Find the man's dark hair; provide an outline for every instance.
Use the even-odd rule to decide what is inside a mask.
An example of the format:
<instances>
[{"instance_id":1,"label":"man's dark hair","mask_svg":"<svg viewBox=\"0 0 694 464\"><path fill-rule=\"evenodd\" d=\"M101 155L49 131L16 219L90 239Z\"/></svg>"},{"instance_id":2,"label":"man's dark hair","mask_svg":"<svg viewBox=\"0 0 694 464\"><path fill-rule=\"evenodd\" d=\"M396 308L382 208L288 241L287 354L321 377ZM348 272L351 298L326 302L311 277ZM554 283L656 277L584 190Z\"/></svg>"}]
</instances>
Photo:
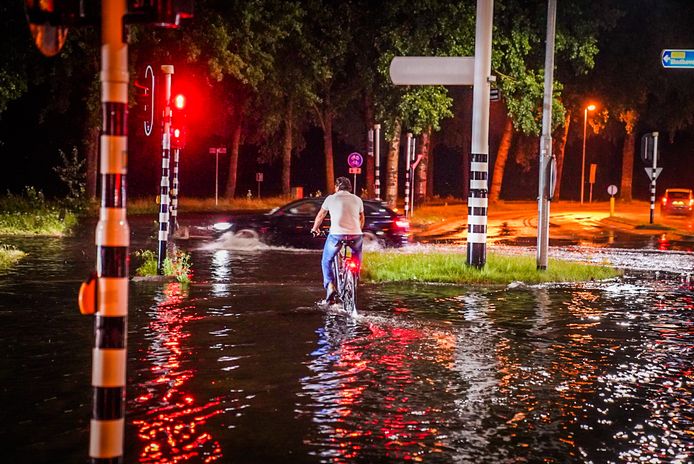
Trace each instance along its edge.
<instances>
[{"instance_id":1,"label":"man's dark hair","mask_svg":"<svg viewBox=\"0 0 694 464\"><path fill-rule=\"evenodd\" d=\"M351 183L349 179L345 177L340 177L335 180L335 184L337 188L337 190L345 190L350 192L352 191L352 187Z\"/></svg>"}]
</instances>

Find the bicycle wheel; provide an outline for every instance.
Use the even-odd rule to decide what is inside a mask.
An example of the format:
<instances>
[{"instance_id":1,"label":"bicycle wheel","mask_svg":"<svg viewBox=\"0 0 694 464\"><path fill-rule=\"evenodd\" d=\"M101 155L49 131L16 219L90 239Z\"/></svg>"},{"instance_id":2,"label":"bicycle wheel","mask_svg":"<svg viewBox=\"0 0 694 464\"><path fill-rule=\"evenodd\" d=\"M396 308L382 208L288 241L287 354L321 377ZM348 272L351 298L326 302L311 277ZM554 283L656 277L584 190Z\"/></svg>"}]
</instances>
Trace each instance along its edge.
<instances>
[{"instance_id":1,"label":"bicycle wheel","mask_svg":"<svg viewBox=\"0 0 694 464\"><path fill-rule=\"evenodd\" d=\"M336 287L337 295L341 296L342 294L344 285L342 273L342 256L338 253L335 257L332 262L333 269L333 273L335 278L335 283Z\"/></svg>"},{"instance_id":2,"label":"bicycle wheel","mask_svg":"<svg viewBox=\"0 0 694 464\"><path fill-rule=\"evenodd\" d=\"M356 299L357 289L357 285L356 278L353 272L346 270L345 275L344 289L343 306L345 311L352 315L356 315L357 313Z\"/></svg>"}]
</instances>

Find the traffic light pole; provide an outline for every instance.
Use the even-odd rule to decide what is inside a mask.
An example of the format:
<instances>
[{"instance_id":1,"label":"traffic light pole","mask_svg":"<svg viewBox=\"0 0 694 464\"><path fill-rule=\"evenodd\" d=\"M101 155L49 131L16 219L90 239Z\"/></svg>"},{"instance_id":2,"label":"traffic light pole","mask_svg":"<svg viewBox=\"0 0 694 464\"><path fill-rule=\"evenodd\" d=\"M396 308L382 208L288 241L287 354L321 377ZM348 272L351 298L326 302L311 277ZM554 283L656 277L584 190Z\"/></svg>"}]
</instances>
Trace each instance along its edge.
<instances>
[{"instance_id":1,"label":"traffic light pole","mask_svg":"<svg viewBox=\"0 0 694 464\"><path fill-rule=\"evenodd\" d=\"M102 0L102 70L100 76L102 87L101 97L103 118L101 138L101 156L100 169L102 194L95 241L97 253L95 307L95 338L92 356L92 372L93 404L90 425L89 457L92 463L121 463L123 454L126 369L127 350L126 343L128 307L128 275L129 229L126 213L128 71L128 45L123 40L123 19L126 13L126 0Z\"/></svg>"},{"instance_id":2,"label":"traffic light pole","mask_svg":"<svg viewBox=\"0 0 694 464\"><path fill-rule=\"evenodd\" d=\"M653 159L651 175L650 198L650 224L654 224L654 217L656 194L656 187L658 156L658 132L653 132Z\"/></svg>"},{"instance_id":3,"label":"traffic light pole","mask_svg":"<svg viewBox=\"0 0 694 464\"><path fill-rule=\"evenodd\" d=\"M169 219L169 172L171 141L171 84L174 67L171 65L162 65L161 69L164 74L164 93L165 105L163 123L162 146L162 175L160 185L160 199L159 222L158 247L158 254L157 271L159 275L163 274L163 265L167 254L167 250Z\"/></svg>"}]
</instances>

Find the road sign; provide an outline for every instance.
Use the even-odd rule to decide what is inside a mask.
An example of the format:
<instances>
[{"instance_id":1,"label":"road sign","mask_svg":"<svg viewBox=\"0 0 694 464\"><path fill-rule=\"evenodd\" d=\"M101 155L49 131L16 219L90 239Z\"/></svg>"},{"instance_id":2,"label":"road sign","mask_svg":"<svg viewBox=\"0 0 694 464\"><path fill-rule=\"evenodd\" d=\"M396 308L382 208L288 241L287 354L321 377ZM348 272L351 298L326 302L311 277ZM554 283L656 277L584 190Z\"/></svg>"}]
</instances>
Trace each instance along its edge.
<instances>
[{"instance_id":1,"label":"road sign","mask_svg":"<svg viewBox=\"0 0 694 464\"><path fill-rule=\"evenodd\" d=\"M644 168L648 176L651 180L657 179L663 168L659 167L655 169L655 176L653 176L653 168L651 167L646 167Z\"/></svg>"},{"instance_id":2,"label":"road sign","mask_svg":"<svg viewBox=\"0 0 694 464\"><path fill-rule=\"evenodd\" d=\"M609 195L614 196L618 191L618 189L616 185L610 185L609 187L608 185L607 191Z\"/></svg>"},{"instance_id":3,"label":"road sign","mask_svg":"<svg viewBox=\"0 0 694 464\"><path fill-rule=\"evenodd\" d=\"M349 170L349 174L361 174L361 168L357 167L350 167Z\"/></svg>"},{"instance_id":4,"label":"road sign","mask_svg":"<svg viewBox=\"0 0 694 464\"><path fill-rule=\"evenodd\" d=\"M445 57L412 56L408 57L394 57L390 64L389 75L394 85L473 85L474 75L474 57Z\"/></svg>"},{"instance_id":5,"label":"road sign","mask_svg":"<svg viewBox=\"0 0 694 464\"><path fill-rule=\"evenodd\" d=\"M594 184L596 181L596 176L597 164L591 163L590 166L589 184Z\"/></svg>"},{"instance_id":6,"label":"road sign","mask_svg":"<svg viewBox=\"0 0 694 464\"><path fill-rule=\"evenodd\" d=\"M362 166L363 162L363 158L361 154L357 152L353 152L348 156L347 161L349 167L352 168L358 168Z\"/></svg>"},{"instance_id":7,"label":"road sign","mask_svg":"<svg viewBox=\"0 0 694 464\"><path fill-rule=\"evenodd\" d=\"M687 68L694 69L694 49L680 49L672 50L666 49L661 52L661 63L664 68Z\"/></svg>"},{"instance_id":8,"label":"road sign","mask_svg":"<svg viewBox=\"0 0 694 464\"><path fill-rule=\"evenodd\" d=\"M258 172L257 174L256 172L256 182L263 182L263 174L262 172Z\"/></svg>"},{"instance_id":9,"label":"road sign","mask_svg":"<svg viewBox=\"0 0 694 464\"><path fill-rule=\"evenodd\" d=\"M225 147L210 147L209 149L209 153L212 154L226 154L227 151Z\"/></svg>"},{"instance_id":10,"label":"road sign","mask_svg":"<svg viewBox=\"0 0 694 464\"><path fill-rule=\"evenodd\" d=\"M641 138L641 149L640 153L642 161L647 164L652 164L654 156L655 142L655 138L658 133L656 132L644 134Z\"/></svg>"}]
</instances>

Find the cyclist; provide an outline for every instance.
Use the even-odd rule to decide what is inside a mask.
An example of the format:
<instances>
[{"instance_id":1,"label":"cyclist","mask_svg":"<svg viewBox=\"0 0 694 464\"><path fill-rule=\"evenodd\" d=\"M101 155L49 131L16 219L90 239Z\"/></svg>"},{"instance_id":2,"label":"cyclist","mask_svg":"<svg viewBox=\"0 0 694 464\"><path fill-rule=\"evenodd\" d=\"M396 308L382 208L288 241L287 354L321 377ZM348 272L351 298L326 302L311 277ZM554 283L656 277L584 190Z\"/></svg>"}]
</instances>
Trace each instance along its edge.
<instances>
[{"instance_id":1,"label":"cyclist","mask_svg":"<svg viewBox=\"0 0 694 464\"><path fill-rule=\"evenodd\" d=\"M314 221L311 233L317 236L321 224L329 212L331 221L330 230L324 246L321 262L323 277L323 285L326 290L325 302L330 303L334 300L336 291L334 274L331 262L339 251L339 240L348 240L354 256L361 263L362 241L363 241L362 230L365 221L363 201L359 197L351 193L352 187L350 180L345 177L338 177L335 182L335 193L326 197Z\"/></svg>"}]
</instances>

